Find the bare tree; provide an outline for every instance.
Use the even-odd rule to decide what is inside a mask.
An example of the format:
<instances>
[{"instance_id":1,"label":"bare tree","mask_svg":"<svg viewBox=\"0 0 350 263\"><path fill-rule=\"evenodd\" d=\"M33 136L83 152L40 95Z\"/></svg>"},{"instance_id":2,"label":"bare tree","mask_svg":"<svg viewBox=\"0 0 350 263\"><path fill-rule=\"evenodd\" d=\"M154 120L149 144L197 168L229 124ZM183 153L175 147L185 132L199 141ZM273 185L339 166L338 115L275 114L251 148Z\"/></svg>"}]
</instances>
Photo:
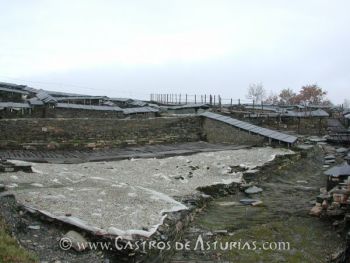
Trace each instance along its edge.
<instances>
[{"instance_id":1,"label":"bare tree","mask_svg":"<svg viewBox=\"0 0 350 263\"><path fill-rule=\"evenodd\" d=\"M262 84L263 83L254 83L250 84L248 89L247 98L253 100L257 103L258 103L262 102L266 95L266 92Z\"/></svg>"},{"instance_id":2,"label":"bare tree","mask_svg":"<svg viewBox=\"0 0 350 263\"><path fill-rule=\"evenodd\" d=\"M291 89L289 88L288 88L281 90L281 91L279 95L280 99L280 104L284 105L288 105L293 104L295 103L296 97L297 96L295 92Z\"/></svg>"},{"instance_id":3,"label":"bare tree","mask_svg":"<svg viewBox=\"0 0 350 263\"><path fill-rule=\"evenodd\" d=\"M270 90L270 95L268 96L267 97L264 101L264 103L269 104L275 105L279 104L279 96L271 91Z\"/></svg>"}]
</instances>

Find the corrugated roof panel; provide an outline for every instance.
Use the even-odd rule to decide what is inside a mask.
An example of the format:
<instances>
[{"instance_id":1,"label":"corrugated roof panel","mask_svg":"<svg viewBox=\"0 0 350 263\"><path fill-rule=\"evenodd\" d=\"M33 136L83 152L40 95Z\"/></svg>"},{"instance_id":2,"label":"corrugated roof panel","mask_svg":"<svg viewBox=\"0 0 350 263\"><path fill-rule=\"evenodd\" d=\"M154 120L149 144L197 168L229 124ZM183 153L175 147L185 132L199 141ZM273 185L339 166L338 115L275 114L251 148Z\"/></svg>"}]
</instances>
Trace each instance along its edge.
<instances>
[{"instance_id":1,"label":"corrugated roof panel","mask_svg":"<svg viewBox=\"0 0 350 263\"><path fill-rule=\"evenodd\" d=\"M231 118L230 119L226 119L222 121L224 122L231 125L235 125L237 123L236 120L235 120Z\"/></svg>"},{"instance_id":2,"label":"corrugated roof panel","mask_svg":"<svg viewBox=\"0 0 350 263\"><path fill-rule=\"evenodd\" d=\"M239 127L240 128L244 130L249 131L253 129L254 127L249 126L251 125L244 124L240 124Z\"/></svg>"},{"instance_id":3,"label":"corrugated roof panel","mask_svg":"<svg viewBox=\"0 0 350 263\"><path fill-rule=\"evenodd\" d=\"M201 116L217 120L225 123L230 124L235 127L239 128L248 132L250 132L261 135L268 138L288 143L293 143L297 141L297 137L272 130L265 128L259 127L255 125L232 118L218 114L210 112L206 112L199 115Z\"/></svg>"},{"instance_id":4,"label":"corrugated roof panel","mask_svg":"<svg viewBox=\"0 0 350 263\"><path fill-rule=\"evenodd\" d=\"M53 97L45 92L46 91L40 90L36 95L37 98L45 103L57 103L57 100Z\"/></svg>"},{"instance_id":5,"label":"corrugated roof panel","mask_svg":"<svg viewBox=\"0 0 350 263\"><path fill-rule=\"evenodd\" d=\"M176 110L177 109L195 108L206 108L206 109L210 107L206 104L193 104L195 103L191 104L178 105L174 106L167 106L168 109Z\"/></svg>"},{"instance_id":6,"label":"corrugated roof panel","mask_svg":"<svg viewBox=\"0 0 350 263\"><path fill-rule=\"evenodd\" d=\"M35 97L28 100L28 102L32 105L44 105L44 102Z\"/></svg>"},{"instance_id":7,"label":"corrugated roof panel","mask_svg":"<svg viewBox=\"0 0 350 263\"><path fill-rule=\"evenodd\" d=\"M100 96L68 96L66 97L62 97L54 98L58 101L71 100L88 100L105 99L108 97Z\"/></svg>"},{"instance_id":8,"label":"corrugated roof panel","mask_svg":"<svg viewBox=\"0 0 350 263\"><path fill-rule=\"evenodd\" d=\"M16 93L27 95L30 94L26 91L21 90L17 89L14 89L2 87L0 87L0 91L2 91Z\"/></svg>"},{"instance_id":9,"label":"corrugated roof panel","mask_svg":"<svg viewBox=\"0 0 350 263\"><path fill-rule=\"evenodd\" d=\"M7 102L0 102L0 107L3 108L31 108L29 104L27 103L23 103Z\"/></svg>"},{"instance_id":10,"label":"corrugated roof panel","mask_svg":"<svg viewBox=\"0 0 350 263\"><path fill-rule=\"evenodd\" d=\"M116 106L110 107L111 106L106 106L88 105L75 104L61 103L57 103L56 107L59 108L67 108L74 109L91 110L108 111L117 111L119 112L123 111L122 109Z\"/></svg>"},{"instance_id":11,"label":"corrugated roof panel","mask_svg":"<svg viewBox=\"0 0 350 263\"><path fill-rule=\"evenodd\" d=\"M153 112L155 113L160 111L157 109L155 109L151 107L138 107L136 108L127 108L123 109L123 113L126 114L130 114L145 113L149 113Z\"/></svg>"},{"instance_id":12,"label":"corrugated roof panel","mask_svg":"<svg viewBox=\"0 0 350 263\"><path fill-rule=\"evenodd\" d=\"M260 130L259 133L260 134L264 136L269 136L275 133L276 132L271 130L265 129L264 128Z\"/></svg>"}]
</instances>

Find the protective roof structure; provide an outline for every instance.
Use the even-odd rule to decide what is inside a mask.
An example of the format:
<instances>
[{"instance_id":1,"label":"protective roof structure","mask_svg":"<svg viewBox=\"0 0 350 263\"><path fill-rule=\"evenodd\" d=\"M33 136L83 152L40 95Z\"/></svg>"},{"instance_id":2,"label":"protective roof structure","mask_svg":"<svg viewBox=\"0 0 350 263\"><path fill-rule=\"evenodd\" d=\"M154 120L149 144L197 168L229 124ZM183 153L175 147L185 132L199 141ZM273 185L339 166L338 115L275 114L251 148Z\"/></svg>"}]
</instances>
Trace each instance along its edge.
<instances>
[{"instance_id":1,"label":"protective roof structure","mask_svg":"<svg viewBox=\"0 0 350 263\"><path fill-rule=\"evenodd\" d=\"M200 116L201 116L223 122L232 126L243 130L247 132L263 136L270 139L290 144L292 144L296 142L298 138L296 136L285 134L280 132L265 128L260 127L246 122L242 121L226 116L221 115L216 113L209 112L205 112L200 114Z\"/></svg>"},{"instance_id":2,"label":"protective roof structure","mask_svg":"<svg viewBox=\"0 0 350 263\"><path fill-rule=\"evenodd\" d=\"M114 111L121 112L124 111L120 108L116 106L113 107L109 106L87 105L75 104L63 103L57 103L56 107L59 108L79 109L84 110L91 110L110 111Z\"/></svg>"}]
</instances>

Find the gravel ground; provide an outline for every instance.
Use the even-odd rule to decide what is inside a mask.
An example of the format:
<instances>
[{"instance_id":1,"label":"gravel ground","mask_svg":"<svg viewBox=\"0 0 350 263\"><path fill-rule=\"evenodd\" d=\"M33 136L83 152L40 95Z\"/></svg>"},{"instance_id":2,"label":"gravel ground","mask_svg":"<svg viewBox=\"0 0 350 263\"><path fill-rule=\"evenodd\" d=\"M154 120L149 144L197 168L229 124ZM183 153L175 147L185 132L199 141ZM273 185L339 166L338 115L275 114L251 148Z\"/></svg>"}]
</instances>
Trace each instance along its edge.
<instances>
[{"instance_id":1,"label":"gravel ground","mask_svg":"<svg viewBox=\"0 0 350 263\"><path fill-rule=\"evenodd\" d=\"M253 169L270 161L277 155L290 154L290 150L266 147L196 154L189 156L180 156L161 159L140 159L106 162L74 164L33 164L35 173L27 173L21 172L0 174L0 182L4 183L15 195L18 202L36 209L47 212L53 217L73 223L89 230L106 232L127 237L134 233L148 236L153 233L162 220L164 211L174 211L187 208L182 204L176 201L173 197L183 196L194 193L198 187L221 183L240 182L242 174L233 172L231 167L238 165Z\"/></svg>"},{"instance_id":2,"label":"gravel ground","mask_svg":"<svg viewBox=\"0 0 350 263\"><path fill-rule=\"evenodd\" d=\"M69 230L64 226L57 227L57 225L37 219L24 211L20 210L13 196L0 197L0 217L4 219L12 233L16 238L21 246L37 255L41 263L50 262L60 263L71 262L84 262L88 263L103 262L108 262L109 260L113 260L112 255L106 255L99 251L89 250L79 253L72 250L66 251L60 249L59 242L60 238ZM28 227L31 226L39 226L40 228L35 230Z\"/></svg>"}]
</instances>

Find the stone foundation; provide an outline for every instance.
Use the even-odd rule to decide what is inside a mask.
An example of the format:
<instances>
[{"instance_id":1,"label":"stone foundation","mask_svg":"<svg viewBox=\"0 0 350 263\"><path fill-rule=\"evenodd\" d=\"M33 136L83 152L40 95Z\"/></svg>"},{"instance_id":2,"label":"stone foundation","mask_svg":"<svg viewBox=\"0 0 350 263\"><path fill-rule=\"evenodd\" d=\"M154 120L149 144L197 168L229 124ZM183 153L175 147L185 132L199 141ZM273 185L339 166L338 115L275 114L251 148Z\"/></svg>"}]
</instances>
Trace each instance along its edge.
<instances>
[{"instance_id":1,"label":"stone foundation","mask_svg":"<svg viewBox=\"0 0 350 263\"><path fill-rule=\"evenodd\" d=\"M203 123L203 136L208 142L213 143L225 143L241 145L243 144L254 145L262 145L265 139L265 138L257 135L251 134L245 131L243 131L237 128L234 128L230 125L221 122L206 118L204 118Z\"/></svg>"},{"instance_id":2,"label":"stone foundation","mask_svg":"<svg viewBox=\"0 0 350 263\"><path fill-rule=\"evenodd\" d=\"M199 117L177 117L173 118L160 118L138 119L95 119L91 118L61 119L6 119L0 120L0 148L26 148L30 149L43 148L53 149L60 148L73 148L86 147L90 148L105 147L114 147L128 145L134 145L153 144L183 142L198 141L201 139L201 121Z\"/></svg>"}]
</instances>

